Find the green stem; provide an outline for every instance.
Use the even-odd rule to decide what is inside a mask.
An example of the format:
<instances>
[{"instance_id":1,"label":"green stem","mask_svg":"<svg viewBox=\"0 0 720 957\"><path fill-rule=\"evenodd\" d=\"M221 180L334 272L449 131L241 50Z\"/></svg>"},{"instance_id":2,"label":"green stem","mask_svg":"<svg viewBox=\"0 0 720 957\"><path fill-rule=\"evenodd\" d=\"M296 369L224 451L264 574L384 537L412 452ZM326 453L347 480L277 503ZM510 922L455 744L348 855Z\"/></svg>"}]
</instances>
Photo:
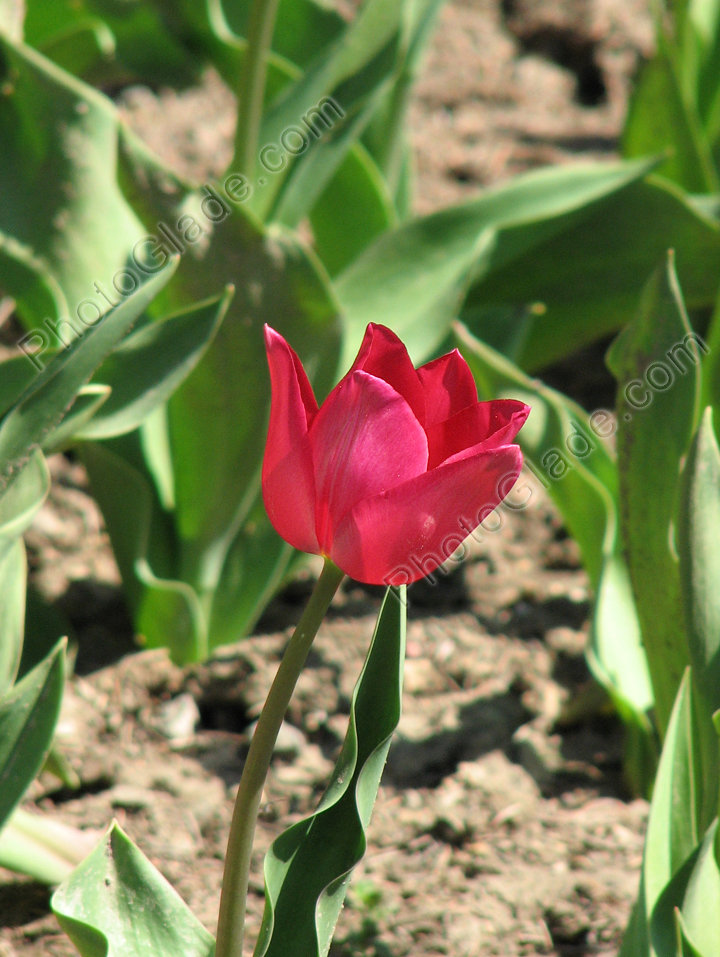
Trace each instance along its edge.
<instances>
[{"instance_id":1,"label":"green stem","mask_svg":"<svg viewBox=\"0 0 720 957\"><path fill-rule=\"evenodd\" d=\"M254 833L264 785L278 733L296 684L315 636L344 575L330 560L326 560L322 573L286 650L257 724L243 770L233 814L227 848L221 896L215 957L242 957L243 939L247 892Z\"/></svg>"},{"instance_id":2,"label":"green stem","mask_svg":"<svg viewBox=\"0 0 720 957\"><path fill-rule=\"evenodd\" d=\"M254 171L260 125L262 117L267 71L267 57L272 42L279 0L253 0L248 23L248 44L240 82L238 112L233 169L251 178Z\"/></svg>"}]
</instances>

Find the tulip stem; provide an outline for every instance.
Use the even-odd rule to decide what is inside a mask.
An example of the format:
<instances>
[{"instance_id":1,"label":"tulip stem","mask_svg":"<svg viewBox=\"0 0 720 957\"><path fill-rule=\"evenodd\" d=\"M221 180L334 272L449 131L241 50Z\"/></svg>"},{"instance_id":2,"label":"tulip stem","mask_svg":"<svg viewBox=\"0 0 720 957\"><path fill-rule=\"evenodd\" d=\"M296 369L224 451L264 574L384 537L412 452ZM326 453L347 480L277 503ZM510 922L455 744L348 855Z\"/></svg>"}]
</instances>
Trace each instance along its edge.
<instances>
[{"instance_id":1,"label":"tulip stem","mask_svg":"<svg viewBox=\"0 0 720 957\"><path fill-rule=\"evenodd\" d=\"M215 957L242 957L246 901L254 833L264 785L278 734L296 684L315 636L345 573L327 559L311 597L290 640L270 690L253 735L241 778L231 824L226 854L218 923Z\"/></svg>"},{"instance_id":2,"label":"tulip stem","mask_svg":"<svg viewBox=\"0 0 720 957\"><path fill-rule=\"evenodd\" d=\"M267 59L270 49L280 0L253 0L249 15L247 33L247 48L240 80L238 111L233 168L250 178L254 171L260 125L262 117L267 71Z\"/></svg>"}]
</instances>

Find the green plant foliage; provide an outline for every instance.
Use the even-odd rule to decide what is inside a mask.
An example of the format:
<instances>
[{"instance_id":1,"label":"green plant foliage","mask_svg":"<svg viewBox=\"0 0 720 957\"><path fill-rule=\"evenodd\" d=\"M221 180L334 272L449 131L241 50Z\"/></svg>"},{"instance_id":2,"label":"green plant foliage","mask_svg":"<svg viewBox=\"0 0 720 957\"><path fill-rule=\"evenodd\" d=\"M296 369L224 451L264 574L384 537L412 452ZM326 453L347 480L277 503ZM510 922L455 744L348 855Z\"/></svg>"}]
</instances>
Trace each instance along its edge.
<instances>
[{"instance_id":1,"label":"green plant foliage","mask_svg":"<svg viewBox=\"0 0 720 957\"><path fill-rule=\"evenodd\" d=\"M112 438L137 429L155 409L163 405L196 366L217 332L231 302L234 290L230 288L225 294L186 309L179 313L148 324L125 338L96 371L93 381L111 389L101 411L95 412L87 425L72 432L81 440Z\"/></svg>"},{"instance_id":2,"label":"green plant foliage","mask_svg":"<svg viewBox=\"0 0 720 957\"><path fill-rule=\"evenodd\" d=\"M405 638L406 609L405 588L387 590L367 659L353 695L349 728L330 783L316 813L292 826L274 841L265 860L266 907L254 957L272 957L291 954L295 957L318 957L327 954L353 868L364 854L365 836L392 736L400 717Z\"/></svg>"},{"instance_id":3,"label":"green plant foliage","mask_svg":"<svg viewBox=\"0 0 720 957\"><path fill-rule=\"evenodd\" d=\"M720 8L714 0L673 4L658 10L656 18L656 54L641 70L630 106L622 139L625 156L637 156L665 152L668 157L661 167L661 173L692 193L717 193L719 185L718 164L720 155Z\"/></svg>"},{"instance_id":4,"label":"green plant foliage","mask_svg":"<svg viewBox=\"0 0 720 957\"><path fill-rule=\"evenodd\" d=\"M0 82L5 90L0 102L0 231L27 249L62 291L58 312L49 314L53 322L70 316L76 329L83 326L75 317L76 307L87 298L97 298L93 283L106 284L128 265L134 244L144 236L142 226L122 196L116 180L118 119L112 104L29 48L19 47L0 37ZM19 313L28 326L39 326L49 315L37 309L37 303L10 286L11 275L7 275L5 247L0 247L0 279L17 301ZM71 325L64 325L59 333L67 343L73 335ZM91 310L90 321L98 318Z\"/></svg>"},{"instance_id":5,"label":"green plant foliage","mask_svg":"<svg viewBox=\"0 0 720 957\"><path fill-rule=\"evenodd\" d=\"M151 954L161 957L213 957L214 940L166 880L114 822L97 848L58 888L52 898L52 907L60 925L74 943L82 957L146 957Z\"/></svg>"},{"instance_id":6,"label":"green plant foliage","mask_svg":"<svg viewBox=\"0 0 720 957\"><path fill-rule=\"evenodd\" d=\"M42 453L36 450L31 456L27 464L10 482L0 496L0 694L6 693L16 679L22 657L27 575L26 554L22 537L49 492L50 476Z\"/></svg>"},{"instance_id":7,"label":"green plant foliage","mask_svg":"<svg viewBox=\"0 0 720 957\"><path fill-rule=\"evenodd\" d=\"M66 641L62 638L49 656L12 688L0 697L0 828L5 823L42 766L50 747L61 703L64 680L64 654Z\"/></svg>"},{"instance_id":8,"label":"green plant foliage","mask_svg":"<svg viewBox=\"0 0 720 957\"><path fill-rule=\"evenodd\" d=\"M720 709L720 549L720 453L713 429L712 410L707 408L690 449L684 470L678 524L678 549L683 598L685 605L690 662L698 685L711 712Z\"/></svg>"},{"instance_id":9,"label":"green plant foliage","mask_svg":"<svg viewBox=\"0 0 720 957\"><path fill-rule=\"evenodd\" d=\"M176 258L112 310L64 349L41 371L0 420L0 475L6 483L10 475L27 461L30 450L35 443L44 442L61 421L65 412L74 400L79 389L83 386L114 347L129 331L139 316L171 277L177 266Z\"/></svg>"},{"instance_id":10,"label":"green plant foliage","mask_svg":"<svg viewBox=\"0 0 720 957\"><path fill-rule=\"evenodd\" d=\"M608 354L608 363L618 383L617 417L618 421L617 444L620 481L620 518L627 559L655 696L656 714L660 731L663 735L683 672L689 660L677 559L669 537L676 510L681 460L687 450L696 424L700 391L700 357L686 314L671 256L668 262L659 268L646 287L637 317L614 342Z\"/></svg>"},{"instance_id":11,"label":"green plant foliage","mask_svg":"<svg viewBox=\"0 0 720 957\"><path fill-rule=\"evenodd\" d=\"M685 98L671 55L666 46L645 66L633 95L622 138L623 153L628 157L648 156L666 151L670 154L657 170L660 174L692 193L718 192L717 175L695 106Z\"/></svg>"},{"instance_id":12,"label":"green plant foliage","mask_svg":"<svg viewBox=\"0 0 720 957\"><path fill-rule=\"evenodd\" d=\"M646 837L639 900L621 951L621 957L638 957L675 955L676 931L668 917L675 907L681 906L689 878L697 866L698 851L717 812L717 775L718 769L717 738L708 749L712 725L693 688L689 669L682 679L668 725L654 789Z\"/></svg>"}]
</instances>

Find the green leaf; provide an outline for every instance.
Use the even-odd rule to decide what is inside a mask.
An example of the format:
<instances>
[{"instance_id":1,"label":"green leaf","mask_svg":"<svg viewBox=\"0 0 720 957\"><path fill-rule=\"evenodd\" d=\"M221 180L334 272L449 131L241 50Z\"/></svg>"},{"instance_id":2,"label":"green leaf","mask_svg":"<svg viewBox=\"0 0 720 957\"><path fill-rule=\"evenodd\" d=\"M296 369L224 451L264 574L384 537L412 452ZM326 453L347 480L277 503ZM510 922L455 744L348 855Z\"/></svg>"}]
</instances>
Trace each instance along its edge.
<instances>
[{"instance_id":1,"label":"green leaf","mask_svg":"<svg viewBox=\"0 0 720 957\"><path fill-rule=\"evenodd\" d=\"M17 475L0 496L0 696L12 686L19 669L23 648L27 569L26 554L22 537L48 494L50 486L50 477L42 452L36 451L24 469Z\"/></svg>"},{"instance_id":2,"label":"green leaf","mask_svg":"<svg viewBox=\"0 0 720 957\"><path fill-rule=\"evenodd\" d=\"M316 250L329 274L334 276L356 259L372 240L396 224L396 217L382 177L373 161L361 146L357 145L345 155L347 156L312 208L310 215Z\"/></svg>"},{"instance_id":3,"label":"green leaf","mask_svg":"<svg viewBox=\"0 0 720 957\"><path fill-rule=\"evenodd\" d=\"M90 79L94 76L102 74L107 66L114 58L116 51L115 37L107 25L102 20L92 19L84 19L69 26L47 40L41 47L41 53L60 67L80 77Z\"/></svg>"},{"instance_id":4,"label":"green leaf","mask_svg":"<svg viewBox=\"0 0 720 957\"><path fill-rule=\"evenodd\" d=\"M618 421L617 444L620 481L620 511L623 539L655 696L657 720L663 735L684 669L689 661L678 562L669 538L677 504L680 465L695 428L700 390L700 356L689 324L671 257L653 276L645 289L638 315L611 346L607 361L618 383L617 416Z\"/></svg>"},{"instance_id":5,"label":"green leaf","mask_svg":"<svg viewBox=\"0 0 720 957\"><path fill-rule=\"evenodd\" d=\"M678 524L678 548L683 597L686 616L690 660L695 678L712 713L720 708L720 557L718 546L720 539L720 453L713 429L712 408L707 408L690 448L683 475Z\"/></svg>"},{"instance_id":6,"label":"green leaf","mask_svg":"<svg viewBox=\"0 0 720 957\"><path fill-rule=\"evenodd\" d=\"M59 286L69 306L63 325L46 324L42 332L49 344L61 336L67 342L108 308L95 285L107 290L114 279L127 290L143 276L132 257L134 247L144 236L141 224L121 194L116 180L118 117L112 104L28 47L17 47L0 37L0 82L5 90L0 100L0 232L28 251ZM19 314L28 325L41 327L48 314L37 311L37 297L32 301L8 284L6 289L17 301Z\"/></svg>"},{"instance_id":7,"label":"green leaf","mask_svg":"<svg viewBox=\"0 0 720 957\"><path fill-rule=\"evenodd\" d=\"M75 435L82 440L111 438L137 428L153 410L166 401L200 361L224 317L235 290L229 289L225 294L198 304L175 315L147 325L125 338L103 363L94 375L93 380L111 387L110 397L101 410Z\"/></svg>"},{"instance_id":8,"label":"green leaf","mask_svg":"<svg viewBox=\"0 0 720 957\"><path fill-rule=\"evenodd\" d=\"M656 769L657 757L654 730L648 715L655 702L637 613L627 568L616 542L616 553L606 558L597 591L587 658L593 675L608 691L625 725L628 737L624 768L626 779L635 794L647 794L651 791Z\"/></svg>"},{"instance_id":9,"label":"green leaf","mask_svg":"<svg viewBox=\"0 0 720 957\"><path fill-rule=\"evenodd\" d=\"M684 96L670 55L663 42L659 53L644 66L632 98L622 138L623 153L628 159L667 152L671 153L658 169L659 173L691 193L718 192L718 178L707 143L695 108Z\"/></svg>"},{"instance_id":10,"label":"green leaf","mask_svg":"<svg viewBox=\"0 0 720 957\"><path fill-rule=\"evenodd\" d=\"M61 639L51 654L0 699L0 828L14 810L43 764L50 747L61 703L64 683L64 654L66 639Z\"/></svg>"},{"instance_id":11,"label":"green leaf","mask_svg":"<svg viewBox=\"0 0 720 957\"><path fill-rule=\"evenodd\" d=\"M327 954L353 868L363 856L366 844L365 831L368 825L391 739L400 717L405 635L406 603L404 588L387 591L368 656L354 692L348 732L331 781L316 812L293 826L273 842L265 861L266 907L255 951L255 957L320 957Z\"/></svg>"},{"instance_id":12,"label":"green leaf","mask_svg":"<svg viewBox=\"0 0 720 957\"><path fill-rule=\"evenodd\" d=\"M367 324L380 318L402 338L416 364L430 356L444 340L450 323L457 316L471 287L476 283L476 300L482 297L482 280L489 282L493 274L503 275L505 265L511 268L514 284L522 284L523 277L512 264L525 255L534 259L553 236L571 231L570 227L587 219L591 210L603 209L613 196L623 195L631 183L647 173L650 164L637 163L586 165L545 170L516 177L509 184L483 192L471 202L404 223L397 229L382 235L336 279L336 290L345 314L346 331L342 367L346 368L355 356ZM520 296L520 312L541 296L534 293ZM494 343L476 326L470 329L486 342ZM579 245L575 242L572 263L575 276ZM577 309L573 316L573 324L577 323ZM558 329L558 337L566 332Z\"/></svg>"},{"instance_id":13,"label":"green leaf","mask_svg":"<svg viewBox=\"0 0 720 957\"><path fill-rule=\"evenodd\" d=\"M525 370L537 370L622 327L633 318L646 279L670 247L676 250L677 270L689 309L713 307L717 292L717 277L720 272L720 233L717 219L708 217L696 202L667 181L651 175L586 208L583 216L566 222L555 234L525 249L519 244L530 241L535 225L520 226L501 240L509 260L490 272L484 268L460 316L477 336L504 351L508 351Z\"/></svg>"},{"instance_id":14,"label":"green leaf","mask_svg":"<svg viewBox=\"0 0 720 957\"><path fill-rule=\"evenodd\" d=\"M174 36L170 29L176 18L172 16L164 17L160 4L151 2L109 3L104 0L30 0L25 27L26 41L60 66L90 82L107 87L117 87L139 81L155 87L163 85L185 86L199 78L201 64L196 51L190 49L181 36ZM85 35L92 28L98 31L94 58L92 37Z\"/></svg>"},{"instance_id":15,"label":"green leaf","mask_svg":"<svg viewBox=\"0 0 720 957\"><path fill-rule=\"evenodd\" d=\"M66 301L58 282L51 273L46 263L34 255L31 249L11 237L4 235L0 230L0 280L5 290L11 291L18 304L19 312L30 322L37 320L42 316L55 323L67 309ZM36 336L32 344L36 348L46 343L47 337L45 333ZM30 342L24 341L25 347L30 348ZM32 365L31 360L26 358L28 365Z\"/></svg>"},{"instance_id":16,"label":"green leaf","mask_svg":"<svg viewBox=\"0 0 720 957\"><path fill-rule=\"evenodd\" d=\"M670 719L660 760L650 812L644 853L642 898L647 921L666 886L688 860L701 842L706 830L716 813L717 791L717 740L706 712L698 705L688 670L682 680ZM709 749L709 732L715 740Z\"/></svg>"},{"instance_id":17,"label":"green leaf","mask_svg":"<svg viewBox=\"0 0 720 957\"><path fill-rule=\"evenodd\" d=\"M168 882L114 822L98 847L61 885L53 895L51 905L59 923L83 957L180 957L213 957L214 940Z\"/></svg>"},{"instance_id":18,"label":"green leaf","mask_svg":"<svg viewBox=\"0 0 720 957\"><path fill-rule=\"evenodd\" d=\"M681 910L682 918L682 929L688 940L705 957L718 957L720 953L720 876L718 839L718 820L716 819L706 832L702 841L695 866L690 877Z\"/></svg>"},{"instance_id":19,"label":"green leaf","mask_svg":"<svg viewBox=\"0 0 720 957\"><path fill-rule=\"evenodd\" d=\"M239 640L251 631L270 599L283 583L292 557L297 553L275 533L264 509L260 492L258 492L255 503L249 512L246 520L228 550L217 587L213 596L208 638L210 649Z\"/></svg>"},{"instance_id":20,"label":"green leaf","mask_svg":"<svg viewBox=\"0 0 720 957\"><path fill-rule=\"evenodd\" d=\"M280 0L272 42L272 50L301 67L306 67L316 55L341 33L346 25L339 13L329 5L311 0ZM250 5L249 0L225 0L223 7L230 28L240 36L247 36L247 22Z\"/></svg>"},{"instance_id":21,"label":"green leaf","mask_svg":"<svg viewBox=\"0 0 720 957\"><path fill-rule=\"evenodd\" d=\"M50 478L46 462L41 452L35 448L28 456L27 463L21 471L17 473L0 494L0 554L4 553L5 549L11 547L15 540L25 533L50 490Z\"/></svg>"},{"instance_id":22,"label":"green leaf","mask_svg":"<svg viewBox=\"0 0 720 957\"><path fill-rule=\"evenodd\" d=\"M0 417L4 414L14 403L36 375L38 370L26 356L19 355L10 358L0 363Z\"/></svg>"},{"instance_id":23,"label":"green leaf","mask_svg":"<svg viewBox=\"0 0 720 957\"><path fill-rule=\"evenodd\" d=\"M284 132L301 123L322 100L330 95L348 117L361 112L391 74L394 67L400 32L401 17L404 0L366 0L353 20L337 38L325 48L304 73L281 94L266 112L260 128L260 143L269 146L281 144ZM265 186L254 194L252 204L255 211L264 218L268 215L290 174L296 175L299 167L317 162L317 156L332 146L332 137L328 140L312 134L307 138L308 146L292 163L289 150L283 168L272 175ZM333 136L343 132L341 126L333 128Z\"/></svg>"},{"instance_id":24,"label":"green leaf","mask_svg":"<svg viewBox=\"0 0 720 957\"><path fill-rule=\"evenodd\" d=\"M78 392L120 339L126 335L136 320L171 277L177 266L177 258L147 281L66 348L59 352L34 380L0 421L0 473L6 482L9 474L28 460L30 450L34 444L46 441L50 432L57 426Z\"/></svg>"}]
</instances>

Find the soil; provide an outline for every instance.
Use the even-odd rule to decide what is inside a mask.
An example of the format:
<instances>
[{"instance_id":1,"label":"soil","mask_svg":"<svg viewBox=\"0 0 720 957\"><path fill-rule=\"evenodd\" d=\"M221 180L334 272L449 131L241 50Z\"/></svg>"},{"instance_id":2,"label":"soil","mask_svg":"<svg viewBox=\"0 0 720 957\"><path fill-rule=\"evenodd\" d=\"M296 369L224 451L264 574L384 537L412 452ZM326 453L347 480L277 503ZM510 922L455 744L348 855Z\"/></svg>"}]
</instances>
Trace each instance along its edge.
<instances>
[{"instance_id":1,"label":"soil","mask_svg":"<svg viewBox=\"0 0 720 957\"><path fill-rule=\"evenodd\" d=\"M533 495L525 510L499 509L499 526L471 543L467 561L411 588L403 714L371 823L366 858L356 870L330 957L359 957L616 954L637 888L648 804L627 794L622 777L622 727L595 691L583 658L591 596L577 551L540 486L533 482ZM204 666L178 669L162 651L137 652L104 527L80 465L55 455L52 493L27 536L32 583L70 623L77 640L76 674L68 684L57 741L82 783L74 792L47 774L34 784L25 807L98 834L115 817L213 932L228 824L251 728L317 569L313 564L269 606L252 639L224 648ZM410 108L418 175L416 209L423 212L457 201L486 185L547 162L614 156L633 73L651 46L651 15L640 0L456 0L445 5ZM350 697L370 640L380 601L379 591L348 582L338 594L298 686L271 770L257 840L249 906L248 943L255 939L262 912L261 858L272 839L316 805L346 729ZM181 94L135 89L121 94L122 108L142 136L180 171L198 181L223 168L232 135L232 96L211 73L201 87ZM0 957L73 954L49 910L47 889L0 869Z\"/></svg>"}]
</instances>

